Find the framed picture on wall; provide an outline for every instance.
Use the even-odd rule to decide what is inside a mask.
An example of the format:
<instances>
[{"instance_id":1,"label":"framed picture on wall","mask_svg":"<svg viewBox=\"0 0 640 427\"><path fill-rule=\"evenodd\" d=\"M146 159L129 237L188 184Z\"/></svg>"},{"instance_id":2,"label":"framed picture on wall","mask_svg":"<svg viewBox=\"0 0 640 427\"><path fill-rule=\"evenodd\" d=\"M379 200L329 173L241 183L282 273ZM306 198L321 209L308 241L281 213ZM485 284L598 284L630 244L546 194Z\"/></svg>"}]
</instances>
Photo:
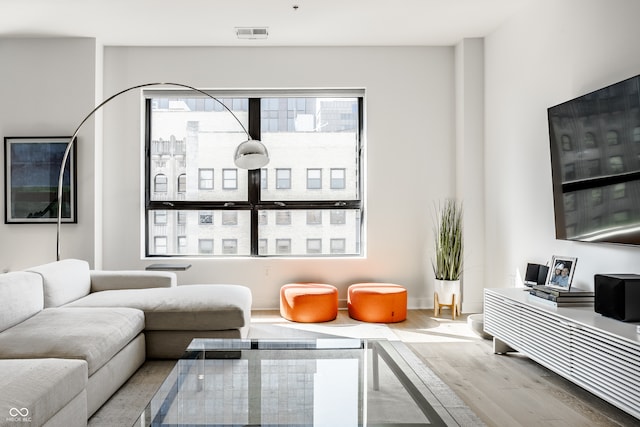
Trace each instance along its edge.
<instances>
[{"instance_id":1,"label":"framed picture on wall","mask_svg":"<svg viewBox=\"0 0 640 427\"><path fill-rule=\"evenodd\" d=\"M64 153L71 137L5 137L5 223L56 223L58 212L57 198L59 173ZM62 222L69 223L77 223L76 178L76 157L74 144L67 161L63 177L62 214Z\"/></svg>"},{"instance_id":2,"label":"framed picture on wall","mask_svg":"<svg viewBox=\"0 0 640 427\"><path fill-rule=\"evenodd\" d=\"M557 289L569 291L575 270L575 267L577 262L577 258L573 257L558 256L554 255L551 260L550 266L545 285Z\"/></svg>"}]
</instances>

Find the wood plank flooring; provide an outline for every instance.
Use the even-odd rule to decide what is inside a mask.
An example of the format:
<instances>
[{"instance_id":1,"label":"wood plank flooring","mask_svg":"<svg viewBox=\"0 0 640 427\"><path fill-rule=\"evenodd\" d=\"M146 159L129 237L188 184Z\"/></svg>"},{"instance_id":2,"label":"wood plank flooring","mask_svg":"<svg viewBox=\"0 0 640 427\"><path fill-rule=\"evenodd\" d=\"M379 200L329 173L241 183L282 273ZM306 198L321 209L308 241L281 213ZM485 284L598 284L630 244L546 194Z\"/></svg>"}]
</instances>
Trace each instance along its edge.
<instances>
[{"instance_id":1,"label":"wood plank flooring","mask_svg":"<svg viewBox=\"0 0 640 427\"><path fill-rule=\"evenodd\" d=\"M489 426L507 427L524 426L640 426L640 421L529 359L524 355L517 353L502 355L493 354L491 340L482 339L469 328L466 314L454 321L447 309L439 317L435 317L433 310L409 310L407 321L387 325L399 339L408 344L423 361ZM346 311L340 311L337 320L317 325L318 329L337 334L348 326L352 326L363 323L349 318ZM277 311L254 311L251 320L257 324L292 324L282 319Z\"/></svg>"},{"instance_id":2,"label":"wood plank flooring","mask_svg":"<svg viewBox=\"0 0 640 427\"><path fill-rule=\"evenodd\" d=\"M465 340L466 316L455 322L447 321L445 316L434 318L432 310L416 310L411 312L407 321L392 327L397 334L412 347L423 361L449 385L468 406L487 424L493 426L640 426L640 421L520 354L493 355L491 341L473 337ZM430 341L430 331L434 331L434 336L441 336L449 339L438 342ZM448 324L450 333L439 334ZM425 342L420 342L419 334L426 335ZM459 340L452 339L456 332L460 336ZM433 321L441 324L436 326Z\"/></svg>"},{"instance_id":3,"label":"wood plank flooring","mask_svg":"<svg viewBox=\"0 0 640 427\"><path fill-rule=\"evenodd\" d=\"M298 324L281 319L277 310L252 311L251 337L267 336L289 330L295 335L322 333L345 336L398 338L404 342L489 426L508 427L527 426L640 426L640 421L569 382L520 354L493 355L491 340L484 340L471 331L464 316L452 322L449 310L444 310L440 317L434 317L433 310L409 310L407 321L384 326L359 322L349 318L346 311L340 311L337 320L319 324ZM148 361L89 421L91 427L131 425L124 421L142 410L164 378L175 362Z\"/></svg>"}]
</instances>

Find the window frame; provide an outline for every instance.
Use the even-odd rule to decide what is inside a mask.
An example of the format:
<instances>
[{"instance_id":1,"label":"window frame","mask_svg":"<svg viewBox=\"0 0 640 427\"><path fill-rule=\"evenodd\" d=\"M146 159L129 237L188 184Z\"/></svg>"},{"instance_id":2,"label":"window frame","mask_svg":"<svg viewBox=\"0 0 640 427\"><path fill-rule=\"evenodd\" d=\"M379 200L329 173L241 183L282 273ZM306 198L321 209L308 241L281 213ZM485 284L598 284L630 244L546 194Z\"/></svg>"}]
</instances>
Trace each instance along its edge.
<instances>
[{"instance_id":1,"label":"window frame","mask_svg":"<svg viewBox=\"0 0 640 427\"><path fill-rule=\"evenodd\" d=\"M280 97L284 98L329 97L334 96L357 99L357 126L356 130L357 148L355 155L358 181L356 198L352 200L329 199L325 200L261 200L261 189L273 186L279 191L290 189L292 180L292 167L273 168L273 176L269 178L267 168L247 171L248 201L188 201L183 199L175 200L152 200L153 180L150 176L151 164L151 137L152 99L166 97L200 98L204 96L190 91L162 90L144 91L145 125L144 139L145 143L145 214L143 219L145 228L144 257L149 258L161 257L166 258L193 257L212 258L221 258L231 256L219 253L202 254L199 249L197 253L183 254L178 252L159 255L151 252L150 241L152 222L149 218L149 212L161 209L183 211L220 211L225 209L250 211L250 253L237 256L242 257L294 258L304 257L304 253L293 253L281 254L277 251L267 254L258 253L263 239L259 234L259 212L265 211L294 210L359 210L359 238L355 251L344 254L325 253L312 256L326 258L365 257L365 200L364 175L365 171L364 138L364 90L330 91L279 91L273 94L270 90L260 91L255 94L235 91L210 92L217 99L235 97L248 99L248 120L247 129L252 139L260 139L261 131L260 103L262 98ZM278 188L277 169L289 169L289 187L285 189ZM331 165L327 164L323 168L329 176L332 170ZM198 187L200 187L200 171L198 171ZM213 185L215 189L215 171L214 171ZM279 239L274 238L272 242L276 244Z\"/></svg>"}]
</instances>

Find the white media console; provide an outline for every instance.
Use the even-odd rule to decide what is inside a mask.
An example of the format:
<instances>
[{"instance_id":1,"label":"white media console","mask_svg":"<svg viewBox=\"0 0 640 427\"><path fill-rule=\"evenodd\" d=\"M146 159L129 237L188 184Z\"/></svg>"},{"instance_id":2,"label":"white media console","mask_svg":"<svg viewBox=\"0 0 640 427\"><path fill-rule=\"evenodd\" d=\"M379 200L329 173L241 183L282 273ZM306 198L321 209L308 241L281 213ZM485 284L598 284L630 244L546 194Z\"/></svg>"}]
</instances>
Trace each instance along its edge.
<instances>
[{"instance_id":1,"label":"white media console","mask_svg":"<svg viewBox=\"0 0 640 427\"><path fill-rule=\"evenodd\" d=\"M554 308L530 300L527 291L520 288L504 289L484 289L484 330L494 336L494 353L503 353L514 351L522 352L535 361L628 413L640 419L640 335L637 329L638 323L626 323L602 316L591 307L562 307Z\"/></svg>"}]
</instances>

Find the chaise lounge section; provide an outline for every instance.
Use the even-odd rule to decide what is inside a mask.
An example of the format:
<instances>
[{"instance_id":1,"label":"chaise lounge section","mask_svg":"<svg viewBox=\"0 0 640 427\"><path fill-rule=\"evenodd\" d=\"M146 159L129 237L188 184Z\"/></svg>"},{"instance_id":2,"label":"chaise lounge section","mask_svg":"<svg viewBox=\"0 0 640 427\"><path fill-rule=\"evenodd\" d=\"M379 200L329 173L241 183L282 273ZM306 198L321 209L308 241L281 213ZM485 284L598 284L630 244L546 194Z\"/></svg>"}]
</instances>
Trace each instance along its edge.
<instances>
[{"instance_id":1,"label":"chaise lounge section","mask_svg":"<svg viewBox=\"0 0 640 427\"><path fill-rule=\"evenodd\" d=\"M251 304L251 293L247 287L236 285L177 285L176 275L170 272L124 271L92 271L83 260L65 260L16 272L0 275L0 376L5 378L0 391L0 402L9 401L5 391L15 389L15 384L22 381L21 377L5 376L17 363L24 369L60 360L80 362L86 372L86 382L82 390L47 411L38 409L37 421L30 425L62 425L48 422L77 418L85 421L149 358L178 358L194 337L247 337ZM46 389L55 381L46 376L30 375L24 387L39 390L45 401L54 397L55 387L48 398ZM33 418L42 398L35 391L31 402L26 395L7 411L14 413L30 411Z\"/></svg>"}]
</instances>

